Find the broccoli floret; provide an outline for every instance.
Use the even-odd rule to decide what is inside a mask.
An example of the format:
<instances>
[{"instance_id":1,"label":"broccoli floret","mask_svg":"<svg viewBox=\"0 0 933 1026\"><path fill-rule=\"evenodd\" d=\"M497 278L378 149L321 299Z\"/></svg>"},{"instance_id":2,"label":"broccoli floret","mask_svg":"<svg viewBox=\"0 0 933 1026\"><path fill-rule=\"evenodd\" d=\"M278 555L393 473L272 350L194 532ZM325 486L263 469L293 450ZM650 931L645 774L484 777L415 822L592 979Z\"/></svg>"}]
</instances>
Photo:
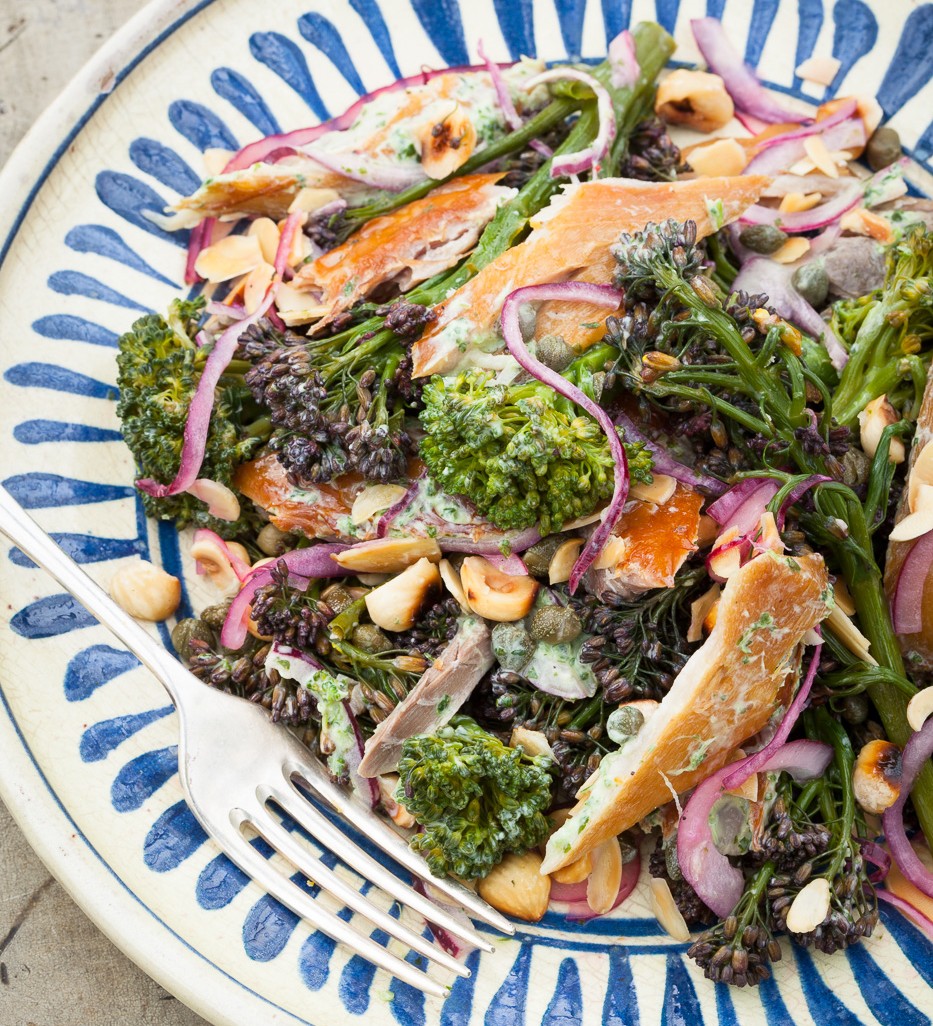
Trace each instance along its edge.
<instances>
[{"instance_id":1,"label":"broccoli floret","mask_svg":"<svg viewBox=\"0 0 933 1026\"><path fill-rule=\"evenodd\" d=\"M166 483L172 482L180 463L184 431L189 409L209 348L200 348L192 341L205 300L173 300L166 317L152 314L139 318L119 340L117 360L120 397L117 408L125 440L140 467L141 475ZM230 486L236 466L251 456L262 440L264 425L252 423L258 412L248 389L231 367L219 382L200 475ZM236 522L221 521L209 515L205 503L185 493L160 499L141 492L146 513L155 518L176 521L179 528L189 523L208 528L229 539L243 532L251 515L248 511Z\"/></svg>"},{"instance_id":2,"label":"broccoli floret","mask_svg":"<svg viewBox=\"0 0 933 1026\"><path fill-rule=\"evenodd\" d=\"M421 443L421 454L433 479L446 492L467 497L484 517L501 529L523 529L539 523L544 534L559 530L565 522L588 515L611 498L614 489L613 460L608 440L597 422L546 385L534 380L505 385L492 383L492 373L471 368L452 378L432 377L424 389L421 422L427 434ZM651 457L641 445L626 445L630 474L635 480L650 481ZM572 380L573 364L565 374Z\"/></svg>"},{"instance_id":3,"label":"broccoli floret","mask_svg":"<svg viewBox=\"0 0 933 1026\"><path fill-rule=\"evenodd\" d=\"M412 847L423 854L433 872L468 879L484 878L508 852L522 853L542 842L549 829L544 813L551 803L551 783L547 757L529 758L520 748L511 749L466 716L458 716L434 735L415 736L405 742L399 768L400 784L396 797L425 829L411 840Z\"/></svg>"},{"instance_id":4,"label":"broccoli floret","mask_svg":"<svg viewBox=\"0 0 933 1026\"><path fill-rule=\"evenodd\" d=\"M908 397L913 400L912 416L916 416L925 385L930 344L933 340L933 233L917 224L889 248L885 281L882 288L857 299L840 301L835 305L832 324L836 332L849 348L849 361L840 376L839 386L833 397L833 414L838 423L853 426L859 413L869 402L883 394L897 401L897 394L906 384Z\"/></svg>"}]
</instances>

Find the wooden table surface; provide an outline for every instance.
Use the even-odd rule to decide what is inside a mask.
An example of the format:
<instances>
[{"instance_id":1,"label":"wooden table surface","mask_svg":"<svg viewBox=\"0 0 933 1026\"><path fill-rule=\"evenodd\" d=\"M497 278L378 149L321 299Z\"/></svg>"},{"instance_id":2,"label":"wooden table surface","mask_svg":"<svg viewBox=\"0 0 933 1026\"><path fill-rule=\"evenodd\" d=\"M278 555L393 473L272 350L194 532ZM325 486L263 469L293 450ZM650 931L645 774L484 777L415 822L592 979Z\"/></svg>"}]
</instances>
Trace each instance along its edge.
<instances>
[{"instance_id":1,"label":"wooden table surface","mask_svg":"<svg viewBox=\"0 0 933 1026\"><path fill-rule=\"evenodd\" d=\"M0 802L0 1026L206 1026L203 1020L166 992L120 953L80 911L29 847L7 811ZM4 163L23 134L103 41L144 5L143 0L0 0L0 166Z\"/></svg>"}]
</instances>

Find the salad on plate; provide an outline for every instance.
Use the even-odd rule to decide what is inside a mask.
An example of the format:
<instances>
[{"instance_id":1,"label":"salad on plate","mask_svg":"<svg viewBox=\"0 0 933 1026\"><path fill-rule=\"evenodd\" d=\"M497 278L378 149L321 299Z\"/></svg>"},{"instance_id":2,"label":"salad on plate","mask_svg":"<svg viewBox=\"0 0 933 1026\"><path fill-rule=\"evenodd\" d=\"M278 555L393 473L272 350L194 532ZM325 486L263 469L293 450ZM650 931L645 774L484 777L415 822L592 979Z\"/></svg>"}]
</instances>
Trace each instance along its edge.
<instances>
[{"instance_id":1,"label":"salad on plate","mask_svg":"<svg viewBox=\"0 0 933 1026\"><path fill-rule=\"evenodd\" d=\"M190 232L186 296L136 321L119 340L119 413L148 515L176 522L216 600L172 628L176 653L202 681L260 704L318 754L335 777L405 832L435 872L469 881L498 910L534 923L550 908L578 921L612 913L636 887L643 859L657 919L713 980L745 987L769 978L782 938L832 954L872 935L883 899L933 932L933 719L933 385L933 204L909 191L910 164L872 96L839 96L813 110L771 96L744 65L714 18L691 23L706 68L665 69L675 44L654 22L621 33L597 65L518 62L424 71L365 96L333 121L258 140L236 153L209 152L209 177L159 218L161 226ZM171 618L180 603L180 582L140 561L119 571L110 589L128 610L151 620ZM815 58L797 73L828 86L834 63Z\"/></svg>"}]
</instances>

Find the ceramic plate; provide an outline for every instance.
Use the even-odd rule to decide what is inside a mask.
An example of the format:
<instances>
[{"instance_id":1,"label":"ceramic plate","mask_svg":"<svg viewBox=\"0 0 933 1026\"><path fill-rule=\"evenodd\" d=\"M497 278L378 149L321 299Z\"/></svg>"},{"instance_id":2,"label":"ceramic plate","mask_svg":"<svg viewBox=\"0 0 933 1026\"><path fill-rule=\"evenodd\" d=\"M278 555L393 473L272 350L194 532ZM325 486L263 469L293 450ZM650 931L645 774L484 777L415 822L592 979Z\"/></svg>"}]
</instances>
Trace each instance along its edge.
<instances>
[{"instance_id":1,"label":"ceramic plate","mask_svg":"<svg viewBox=\"0 0 933 1026\"><path fill-rule=\"evenodd\" d=\"M147 7L79 76L23 143L0 178L0 334L2 477L4 484L93 576L106 581L123 558L150 557L187 582L183 611L207 603L173 527L146 523L132 489L133 467L114 418L115 339L141 311L161 310L181 288L185 238L160 231L146 216L199 184L206 149L233 149L261 135L299 126L343 110L360 94L425 65L474 63L480 37L494 58L604 56L607 40L633 20L655 18L683 39L690 16L721 15L746 57L776 89L807 100L856 90L875 94L921 165L933 151L933 7L904 0L753 0L281 0L274 4L177 0ZM208 841L185 807L176 778L175 717L160 689L108 635L17 551L0 554L3 648L0 735L3 797L47 864L99 926L155 979L214 1023L236 1026L346 1023L364 1015L372 1026L573 1024L734 1023L920 1024L933 1012L933 948L912 925L884 907L881 935L830 960L787 944L775 979L751 992L711 986L655 921L640 890L615 916L576 926L552 913L481 958L471 955L472 979L458 981L443 1006L382 975L312 931L246 881ZM794 67L812 53L836 55L842 66L828 91L807 85L794 75Z\"/></svg>"}]
</instances>

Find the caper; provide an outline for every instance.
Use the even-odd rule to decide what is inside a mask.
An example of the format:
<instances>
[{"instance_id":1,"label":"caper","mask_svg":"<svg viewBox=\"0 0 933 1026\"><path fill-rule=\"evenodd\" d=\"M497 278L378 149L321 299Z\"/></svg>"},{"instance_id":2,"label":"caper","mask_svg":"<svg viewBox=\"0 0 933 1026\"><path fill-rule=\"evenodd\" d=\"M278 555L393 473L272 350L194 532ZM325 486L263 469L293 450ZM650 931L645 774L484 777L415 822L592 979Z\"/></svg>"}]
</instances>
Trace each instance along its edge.
<instances>
[{"instance_id":1,"label":"caper","mask_svg":"<svg viewBox=\"0 0 933 1026\"><path fill-rule=\"evenodd\" d=\"M326 588L322 593L321 598L333 612L337 615L344 611L354 602L354 598L346 588L341 584L333 584Z\"/></svg>"},{"instance_id":2,"label":"caper","mask_svg":"<svg viewBox=\"0 0 933 1026\"><path fill-rule=\"evenodd\" d=\"M665 866L669 878L673 881L678 881L683 879L683 874L679 862L677 850L676 835L668 840L668 843L664 846Z\"/></svg>"},{"instance_id":3,"label":"caper","mask_svg":"<svg viewBox=\"0 0 933 1026\"><path fill-rule=\"evenodd\" d=\"M857 725L865 722L868 717L870 709L868 700L865 695L858 693L846 697L843 701L841 711L841 715L844 720L850 724Z\"/></svg>"},{"instance_id":4,"label":"caper","mask_svg":"<svg viewBox=\"0 0 933 1026\"><path fill-rule=\"evenodd\" d=\"M548 334L537 340L535 347L535 354L538 360L550 369L561 372L575 359L576 354L573 348L566 342L562 336Z\"/></svg>"},{"instance_id":5,"label":"caper","mask_svg":"<svg viewBox=\"0 0 933 1026\"><path fill-rule=\"evenodd\" d=\"M222 628L229 610L229 602L223 602L205 608L201 613L200 619L206 623L211 628L218 631Z\"/></svg>"},{"instance_id":6,"label":"caper","mask_svg":"<svg viewBox=\"0 0 933 1026\"><path fill-rule=\"evenodd\" d=\"M393 645L384 632L374 624L359 624L352 630L351 641L356 647L367 653L376 654L391 650Z\"/></svg>"},{"instance_id":7,"label":"caper","mask_svg":"<svg viewBox=\"0 0 933 1026\"><path fill-rule=\"evenodd\" d=\"M493 629L491 635L493 653L503 670L510 671L517 673L526 665L534 650L535 644L534 640L520 623L499 623Z\"/></svg>"},{"instance_id":8,"label":"caper","mask_svg":"<svg viewBox=\"0 0 933 1026\"><path fill-rule=\"evenodd\" d=\"M533 545L522 554L522 558L530 574L543 577L547 575L552 558L559 547L567 539L560 534L547 537Z\"/></svg>"},{"instance_id":9,"label":"caper","mask_svg":"<svg viewBox=\"0 0 933 1026\"><path fill-rule=\"evenodd\" d=\"M771 225L752 225L742 230L739 236L740 243L748 249L761 254L772 254L782 247L787 240L787 236L779 229Z\"/></svg>"},{"instance_id":10,"label":"caper","mask_svg":"<svg viewBox=\"0 0 933 1026\"><path fill-rule=\"evenodd\" d=\"M190 659L192 653L190 647L191 640L203 641L207 646L213 646L214 640L214 634L210 626L201 619L188 618L179 621L171 631L171 640L176 653L183 659Z\"/></svg>"},{"instance_id":11,"label":"caper","mask_svg":"<svg viewBox=\"0 0 933 1026\"><path fill-rule=\"evenodd\" d=\"M622 744L629 740L638 733L645 721L643 713L636 707L632 705L623 705L614 710L609 716L606 723L606 730L611 740L618 744Z\"/></svg>"},{"instance_id":12,"label":"caper","mask_svg":"<svg viewBox=\"0 0 933 1026\"><path fill-rule=\"evenodd\" d=\"M899 160L902 155L901 143L898 134L894 129L887 126L882 126L875 131L867 143L865 151L866 159L872 171L879 171Z\"/></svg>"},{"instance_id":13,"label":"caper","mask_svg":"<svg viewBox=\"0 0 933 1026\"><path fill-rule=\"evenodd\" d=\"M582 624L578 615L571 609L556 605L549 605L536 610L531 619L529 631L534 639L550 644L558 644L570 642L576 639L582 631Z\"/></svg>"},{"instance_id":14,"label":"caper","mask_svg":"<svg viewBox=\"0 0 933 1026\"><path fill-rule=\"evenodd\" d=\"M800 296L816 309L821 308L827 300L829 289L829 278L822 264L813 262L801 266L795 270L791 280L793 286Z\"/></svg>"}]
</instances>

